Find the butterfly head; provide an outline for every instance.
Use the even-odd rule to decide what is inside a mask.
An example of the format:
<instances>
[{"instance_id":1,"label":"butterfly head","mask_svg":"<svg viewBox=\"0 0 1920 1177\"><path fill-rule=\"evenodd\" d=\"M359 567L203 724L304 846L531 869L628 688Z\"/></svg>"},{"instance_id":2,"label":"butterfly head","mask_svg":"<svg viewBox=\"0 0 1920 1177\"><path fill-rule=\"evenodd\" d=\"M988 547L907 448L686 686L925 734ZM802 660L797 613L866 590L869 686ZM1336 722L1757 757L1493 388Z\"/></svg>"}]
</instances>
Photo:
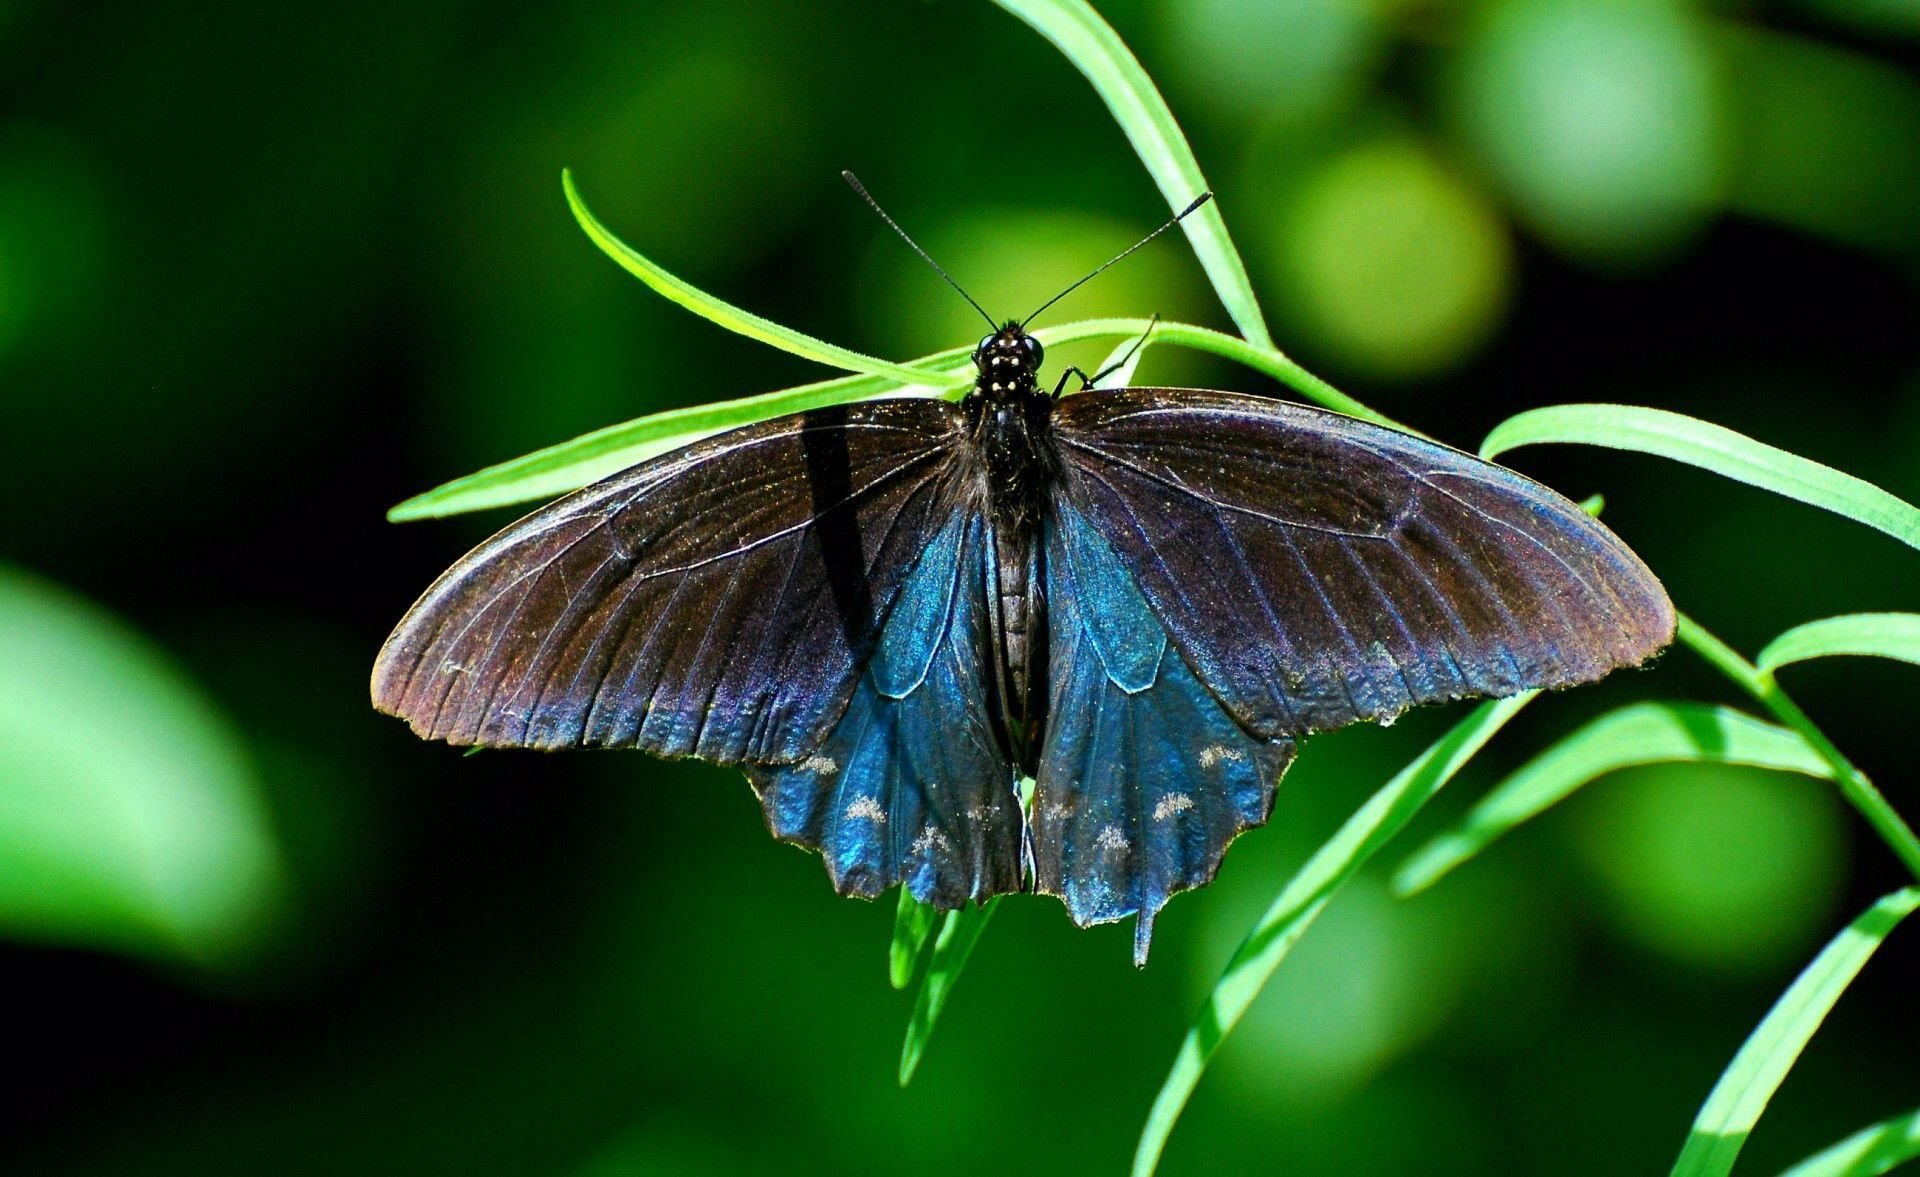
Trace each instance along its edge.
<instances>
[{"instance_id":1,"label":"butterfly head","mask_svg":"<svg viewBox=\"0 0 1920 1177\"><path fill-rule=\"evenodd\" d=\"M1044 349L1039 340L1027 332L1020 323L1010 321L998 330L984 337L974 350L973 359L979 372L976 387L977 393L991 401L1010 401L1031 396L1037 391L1037 372L1044 358Z\"/></svg>"}]
</instances>

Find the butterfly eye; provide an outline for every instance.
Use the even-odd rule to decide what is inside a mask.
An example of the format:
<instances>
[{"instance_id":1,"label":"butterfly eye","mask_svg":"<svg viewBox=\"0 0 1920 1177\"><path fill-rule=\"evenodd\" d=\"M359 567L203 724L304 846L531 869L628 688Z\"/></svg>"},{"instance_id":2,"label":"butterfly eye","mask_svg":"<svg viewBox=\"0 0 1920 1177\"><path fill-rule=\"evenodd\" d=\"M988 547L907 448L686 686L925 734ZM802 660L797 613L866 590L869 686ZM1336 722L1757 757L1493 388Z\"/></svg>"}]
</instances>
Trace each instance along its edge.
<instances>
[{"instance_id":1,"label":"butterfly eye","mask_svg":"<svg viewBox=\"0 0 1920 1177\"><path fill-rule=\"evenodd\" d=\"M1040 341L1034 337L1029 335L1022 338L1022 344L1029 356L1033 365L1037 368L1044 360L1044 348Z\"/></svg>"},{"instance_id":2,"label":"butterfly eye","mask_svg":"<svg viewBox=\"0 0 1920 1177\"><path fill-rule=\"evenodd\" d=\"M974 356L976 362L983 360L997 338L997 333L983 336L975 349Z\"/></svg>"}]
</instances>

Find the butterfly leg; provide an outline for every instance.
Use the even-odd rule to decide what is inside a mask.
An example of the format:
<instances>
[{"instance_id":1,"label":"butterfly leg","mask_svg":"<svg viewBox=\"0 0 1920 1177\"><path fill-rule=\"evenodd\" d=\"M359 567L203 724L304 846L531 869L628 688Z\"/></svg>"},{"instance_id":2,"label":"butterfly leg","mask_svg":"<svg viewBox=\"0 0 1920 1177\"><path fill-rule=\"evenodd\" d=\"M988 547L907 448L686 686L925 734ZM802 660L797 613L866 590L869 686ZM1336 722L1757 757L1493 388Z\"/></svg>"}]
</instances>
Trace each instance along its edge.
<instances>
[{"instance_id":1,"label":"butterfly leg","mask_svg":"<svg viewBox=\"0 0 1920 1177\"><path fill-rule=\"evenodd\" d=\"M1081 369L1076 366L1069 366L1063 372L1053 391L1052 395L1056 400L1063 395L1069 378L1076 376L1080 378L1082 387L1079 391L1085 391L1093 387L1098 377L1090 377Z\"/></svg>"}]
</instances>

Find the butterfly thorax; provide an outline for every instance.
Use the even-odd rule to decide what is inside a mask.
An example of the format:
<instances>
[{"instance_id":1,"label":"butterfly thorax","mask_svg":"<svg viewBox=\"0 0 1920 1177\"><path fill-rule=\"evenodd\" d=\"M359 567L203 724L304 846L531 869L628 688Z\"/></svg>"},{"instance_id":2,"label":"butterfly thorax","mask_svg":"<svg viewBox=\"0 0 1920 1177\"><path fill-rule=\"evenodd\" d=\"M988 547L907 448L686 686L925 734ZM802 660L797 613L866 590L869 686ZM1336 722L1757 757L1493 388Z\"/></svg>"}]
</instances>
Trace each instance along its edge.
<instances>
[{"instance_id":1,"label":"butterfly thorax","mask_svg":"<svg viewBox=\"0 0 1920 1177\"><path fill-rule=\"evenodd\" d=\"M1014 322L982 340L973 357L979 371L975 386L962 403L971 437L977 449L990 514L1001 528L1025 534L1036 529L1060 464L1052 433L1053 398L1039 388L1037 374L1044 352L1039 342Z\"/></svg>"},{"instance_id":2,"label":"butterfly thorax","mask_svg":"<svg viewBox=\"0 0 1920 1177\"><path fill-rule=\"evenodd\" d=\"M1046 605L1041 587L1041 523L1061 465L1053 434L1053 398L1039 388L1036 374L1044 353L1041 344L1015 322L982 340L973 357L980 372L974 388L962 403L992 533L992 627L995 669L994 684L1002 733L1016 761L1026 770L1044 723L1044 665L1047 654Z\"/></svg>"}]
</instances>

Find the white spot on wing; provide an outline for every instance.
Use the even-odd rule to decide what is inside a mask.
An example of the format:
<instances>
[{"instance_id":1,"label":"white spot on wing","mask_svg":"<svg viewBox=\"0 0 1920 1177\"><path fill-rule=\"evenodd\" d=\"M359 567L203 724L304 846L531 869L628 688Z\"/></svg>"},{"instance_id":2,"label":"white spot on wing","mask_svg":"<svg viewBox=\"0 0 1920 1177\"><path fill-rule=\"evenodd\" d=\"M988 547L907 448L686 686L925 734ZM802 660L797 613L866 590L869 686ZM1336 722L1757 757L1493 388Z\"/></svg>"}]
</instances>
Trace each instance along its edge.
<instances>
[{"instance_id":1,"label":"white spot on wing","mask_svg":"<svg viewBox=\"0 0 1920 1177\"><path fill-rule=\"evenodd\" d=\"M1245 759L1245 754L1241 751L1218 743L1202 748L1198 755L1198 760L1202 768L1211 769L1226 761L1240 761Z\"/></svg>"},{"instance_id":2,"label":"white spot on wing","mask_svg":"<svg viewBox=\"0 0 1920 1177\"><path fill-rule=\"evenodd\" d=\"M803 770L819 775L830 775L836 773L839 769L837 762L831 758L823 755L815 755L802 762L799 767ZM862 800L872 803L870 799L864 798Z\"/></svg>"},{"instance_id":3,"label":"white spot on wing","mask_svg":"<svg viewBox=\"0 0 1920 1177\"><path fill-rule=\"evenodd\" d=\"M1126 851L1130 845L1128 840L1117 826L1109 825L1102 828L1095 840L1095 846L1100 849L1114 851Z\"/></svg>"},{"instance_id":4,"label":"white spot on wing","mask_svg":"<svg viewBox=\"0 0 1920 1177\"><path fill-rule=\"evenodd\" d=\"M872 797L861 796L846 807L845 816L849 819L865 818L878 824L887 823L887 813Z\"/></svg>"},{"instance_id":5,"label":"white spot on wing","mask_svg":"<svg viewBox=\"0 0 1920 1177\"><path fill-rule=\"evenodd\" d=\"M923 854L936 849L942 852L949 852L953 848L951 840L942 832L932 825L927 825L910 845L911 853Z\"/></svg>"},{"instance_id":6,"label":"white spot on wing","mask_svg":"<svg viewBox=\"0 0 1920 1177\"><path fill-rule=\"evenodd\" d=\"M1159 800L1153 811L1153 818L1157 821L1165 821L1177 814L1192 810L1195 803L1189 795L1182 793L1171 793Z\"/></svg>"}]
</instances>

